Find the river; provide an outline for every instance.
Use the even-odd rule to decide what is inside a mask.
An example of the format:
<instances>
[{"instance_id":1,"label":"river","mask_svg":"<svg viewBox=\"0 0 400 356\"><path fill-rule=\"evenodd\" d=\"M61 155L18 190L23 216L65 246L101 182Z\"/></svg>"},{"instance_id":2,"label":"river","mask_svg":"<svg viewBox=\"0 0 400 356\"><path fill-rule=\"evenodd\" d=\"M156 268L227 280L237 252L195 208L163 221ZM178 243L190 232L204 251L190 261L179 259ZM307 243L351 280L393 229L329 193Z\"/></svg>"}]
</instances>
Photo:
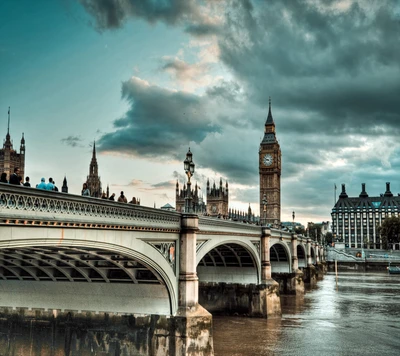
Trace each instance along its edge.
<instances>
[{"instance_id":1,"label":"river","mask_svg":"<svg viewBox=\"0 0 400 356\"><path fill-rule=\"evenodd\" d=\"M315 288L307 291L304 297L286 296L282 297L282 318L272 319L256 319L236 317L214 317L214 348L216 356L297 355L305 355L314 354L318 356L329 355L364 355L400 355L400 275L389 275L385 273L340 273L337 288L334 273L328 273L323 280L318 282Z\"/></svg>"}]
</instances>

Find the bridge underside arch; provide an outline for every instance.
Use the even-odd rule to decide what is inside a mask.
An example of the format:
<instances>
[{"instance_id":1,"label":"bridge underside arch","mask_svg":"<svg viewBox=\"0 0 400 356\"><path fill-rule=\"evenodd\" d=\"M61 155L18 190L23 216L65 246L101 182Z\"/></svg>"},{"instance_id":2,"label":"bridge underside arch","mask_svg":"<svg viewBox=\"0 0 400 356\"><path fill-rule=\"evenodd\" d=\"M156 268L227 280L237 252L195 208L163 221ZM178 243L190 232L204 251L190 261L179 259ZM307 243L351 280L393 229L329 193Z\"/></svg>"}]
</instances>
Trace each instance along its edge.
<instances>
[{"instance_id":1,"label":"bridge underside arch","mask_svg":"<svg viewBox=\"0 0 400 356\"><path fill-rule=\"evenodd\" d=\"M276 243L270 247L270 254L271 272L274 273L290 273L291 271L291 264L290 257L286 249L282 244L278 243Z\"/></svg>"},{"instance_id":2,"label":"bridge underside arch","mask_svg":"<svg viewBox=\"0 0 400 356\"><path fill-rule=\"evenodd\" d=\"M0 249L0 298L2 306L69 310L103 312L160 314L171 314L172 306L170 294L163 278L156 270L133 254L125 253L106 248L77 246L72 243L68 246L65 242L62 246L40 245Z\"/></svg>"},{"instance_id":3,"label":"bridge underside arch","mask_svg":"<svg viewBox=\"0 0 400 356\"><path fill-rule=\"evenodd\" d=\"M214 282L237 283L243 284L258 283L258 271L257 264L253 255L248 249L240 244L231 242L215 246L203 256L197 266L197 274L200 282Z\"/></svg>"},{"instance_id":4,"label":"bridge underside arch","mask_svg":"<svg viewBox=\"0 0 400 356\"><path fill-rule=\"evenodd\" d=\"M297 245L297 249L298 265L299 268L303 268L307 267L306 255L304 247L301 245Z\"/></svg>"},{"instance_id":5,"label":"bridge underside arch","mask_svg":"<svg viewBox=\"0 0 400 356\"><path fill-rule=\"evenodd\" d=\"M311 258L312 264L316 264L317 263L316 256L316 252L313 246L311 246Z\"/></svg>"}]
</instances>

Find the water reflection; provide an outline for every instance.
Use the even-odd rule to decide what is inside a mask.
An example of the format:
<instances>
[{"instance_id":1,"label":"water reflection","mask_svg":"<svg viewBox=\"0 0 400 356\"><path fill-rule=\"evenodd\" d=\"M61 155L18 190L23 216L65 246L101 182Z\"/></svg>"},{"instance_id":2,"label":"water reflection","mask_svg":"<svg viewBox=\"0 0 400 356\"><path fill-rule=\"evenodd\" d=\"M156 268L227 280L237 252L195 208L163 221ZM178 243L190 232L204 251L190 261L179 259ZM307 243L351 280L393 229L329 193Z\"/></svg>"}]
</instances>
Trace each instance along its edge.
<instances>
[{"instance_id":1,"label":"water reflection","mask_svg":"<svg viewBox=\"0 0 400 356\"><path fill-rule=\"evenodd\" d=\"M398 355L400 348L400 276L393 276L382 273L340 273L338 287L336 288L334 274L329 274L317 284L316 288L308 291L303 297L288 296L282 297L282 319L256 319L232 317L214 317L214 347L216 356L229 355L306 355L310 353L321 355Z\"/></svg>"}]
</instances>

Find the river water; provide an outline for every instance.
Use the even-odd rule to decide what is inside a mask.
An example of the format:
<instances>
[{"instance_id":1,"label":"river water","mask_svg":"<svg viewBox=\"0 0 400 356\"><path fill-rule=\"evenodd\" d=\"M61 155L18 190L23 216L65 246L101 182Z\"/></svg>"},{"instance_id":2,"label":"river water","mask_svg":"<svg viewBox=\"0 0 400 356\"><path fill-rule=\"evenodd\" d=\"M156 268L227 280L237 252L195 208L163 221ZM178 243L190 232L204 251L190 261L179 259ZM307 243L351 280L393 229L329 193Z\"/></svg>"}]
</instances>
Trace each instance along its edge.
<instances>
[{"instance_id":1,"label":"river water","mask_svg":"<svg viewBox=\"0 0 400 356\"><path fill-rule=\"evenodd\" d=\"M334 273L328 273L323 280L318 282L315 288L307 291L304 297L288 296L282 297L282 318L272 319L257 319L238 317L213 317L214 329L214 350L216 356L297 355L339 355L344 356L365 355L400 355L400 275L389 275L385 273L369 273L340 273L337 288Z\"/></svg>"}]
</instances>

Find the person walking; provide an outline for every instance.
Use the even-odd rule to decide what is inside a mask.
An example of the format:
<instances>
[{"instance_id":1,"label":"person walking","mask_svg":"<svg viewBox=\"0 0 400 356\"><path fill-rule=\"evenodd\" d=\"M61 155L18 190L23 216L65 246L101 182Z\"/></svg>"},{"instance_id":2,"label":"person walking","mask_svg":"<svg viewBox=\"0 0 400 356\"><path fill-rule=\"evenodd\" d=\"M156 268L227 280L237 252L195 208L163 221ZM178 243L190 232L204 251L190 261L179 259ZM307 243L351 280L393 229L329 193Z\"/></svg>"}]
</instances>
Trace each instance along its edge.
<instances>
[{"instance_id":1,"label":"person walking","mask_svg":"<svg viewBox=\"0 0 400 356\"><path fill-rule=\"evenodd\" d=\"M90 190L88 188L87 183L83 183L82 194L82 196L89 196L90 198Z\"/></svg>"},{"instance_id":2,"label":"person walking","mask_svg":"<svg viewBox=\"0 0 400 356\"><path fill-rule=\"evenodd\" d=\"M45 178L41 178L41 182L35 187L38 189L48 190L47 189L47 185L45 181Z\"/></svg>"},{"instance_id":3,"label":"person walking","mask_svg":"<svg viewBox=\"0 0 400 356\"><path fill-rule=\"evenodd\" d=\"M31 179L27 176L25 179L25 183L23 185L27 187L31 187L30 180Z\"/></svg>"},{"instance_id":4,"label":"person walking","mask_svg":"<svg viewBox=\"0 0 400 356\"><path fill-rule=\"evenodd\" d=\"M109 197L109 200L114 201L115 201L115 193L111 193L113 194Z\"/></svg>"},{"instance_id":5,"label":"person walking","mask_svg":"<svg viewBox=\"0 0 400 356\"><path fill-rule=\"evenodd\" d=\"M1 175L0 179L0 183L7 183L8 185L7 174L8 173L3 172Z\"/></svg>"},{"instance_id":6,"label":"person walking","mask_svg":"<svg viewBox=\"0 0 400 356\"><path fill-rule=\"evenodd\" d=\"M9 182L9 184L18 185L20 185L19 173L20 171L18 167L16 167L14 168L14 172L11 176Z\"/></svg>"},{"instance_id":7,"label":"person walking","mask_svg":"<svg viewBox=\"0 0 400 356\"><path fill-rule=\"evenodd\" d=\"M122 202L127 203L127 198L124 196L124 192L122 190L121 193L118 199L118 202Z\"/></svg>"}]
</instances>

